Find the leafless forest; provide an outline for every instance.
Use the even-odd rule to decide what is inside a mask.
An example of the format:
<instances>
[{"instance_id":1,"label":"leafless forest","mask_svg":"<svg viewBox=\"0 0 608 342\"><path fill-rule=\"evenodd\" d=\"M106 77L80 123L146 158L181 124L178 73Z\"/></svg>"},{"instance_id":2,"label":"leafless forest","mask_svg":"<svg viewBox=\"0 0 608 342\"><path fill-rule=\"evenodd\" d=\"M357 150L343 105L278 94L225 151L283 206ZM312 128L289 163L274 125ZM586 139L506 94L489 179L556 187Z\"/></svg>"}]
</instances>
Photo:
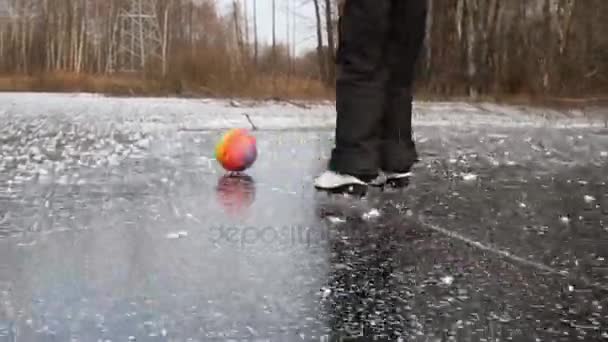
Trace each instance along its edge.
<instances>
[{"instance_id":1,"label":"leafless forest","mask_svg":"<svg viewBox=\"0 0 608 342\"><path fill-rule=\"evenodd\" d=\"M233 0L230 12L222 11L214 0L0 0L0 90L35 90L94 91L118 93L276 97L329 97L335 74L334 58L337 42L337 0ZM431 96L507 97L512 96L555 97L601 97L608 92L608 0L419 0L428 2L429 12L426 43L419 65L418 91ZM258 6L262 2L272 2L274 10L272 44L262 44L259 39ZM317 48L296 56L296 29L299 25L308 25L316 35ZM316 15L304 19L295 9L310 5ZM277 41L276 36L282 29L288 41Z\"/></svg>"}]
</instances>

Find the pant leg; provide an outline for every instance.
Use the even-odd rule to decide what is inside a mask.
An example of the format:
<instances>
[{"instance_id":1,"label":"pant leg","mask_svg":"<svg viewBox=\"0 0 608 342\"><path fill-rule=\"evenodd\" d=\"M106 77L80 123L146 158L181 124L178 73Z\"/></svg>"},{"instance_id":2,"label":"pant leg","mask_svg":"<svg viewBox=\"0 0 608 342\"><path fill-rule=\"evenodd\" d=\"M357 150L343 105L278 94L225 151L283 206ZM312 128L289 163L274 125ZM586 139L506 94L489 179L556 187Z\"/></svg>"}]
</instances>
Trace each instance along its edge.
<instances>
[{"instance_id":1,"label":"pant leg","mask_svg":"<svg viewBox=\"0 0 608 342\"><path fill-rule=\"evenodd\" d=\"M337 109L336 145L332 152L329 168L338 172L356 175L375 175L380 167L380 155L379 150L385 86L389 76L385 56L390 26L391 0L346 0L343 5L339 25L339 36L337 58L336 105Z\"/></svg>"},{"instance_id":2,"label":"pant leg","mask_svg":"<svg viewBox=\"0 0 608 342\"><path fill-rule=\"evenodd\" d=\"M387 87L383 126L381 161L383 170L393 172L407 172L416 161L418 157L415 144L412 137L412 91L416 63L423 44L425 33L427 9L426 1L420 0L392 0L394 4L391 19L389 46L387 53L387 62L390 66L390 79Z\"/></svg>"}]
</instances>

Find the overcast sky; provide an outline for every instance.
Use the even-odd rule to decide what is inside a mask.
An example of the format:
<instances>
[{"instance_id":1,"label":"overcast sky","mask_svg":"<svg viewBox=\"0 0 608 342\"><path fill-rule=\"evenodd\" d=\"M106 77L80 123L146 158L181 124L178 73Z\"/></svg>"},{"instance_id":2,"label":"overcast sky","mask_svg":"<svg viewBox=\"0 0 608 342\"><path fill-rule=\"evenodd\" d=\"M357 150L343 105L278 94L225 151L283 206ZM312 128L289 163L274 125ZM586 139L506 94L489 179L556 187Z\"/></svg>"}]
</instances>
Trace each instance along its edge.
<instances>
[{"instance_id":1,"label":"overcast sky","mask_svg":"<svg viewBox=\"0 0 608 342\"><path fill-rule=\"evenodd\" d=\"M277 40L282 42L286 41L287 31L286 23L287 11L287 5L290 4L289 16L290 24L293 20L294 12L296 16L296 44L298 53L316 47L316 42L314 24L314 7L311 0L276 0L277 14ZM260 42L272 42L272 0L257 0L258 18L258 30ZM218 0L222 10L226 11L230 9L233 0ZM250 19L253 15L253 0L246 0ZM253 40L253 23L251 20L250 25L250 34Z\"/></svg>"}]
</instances>

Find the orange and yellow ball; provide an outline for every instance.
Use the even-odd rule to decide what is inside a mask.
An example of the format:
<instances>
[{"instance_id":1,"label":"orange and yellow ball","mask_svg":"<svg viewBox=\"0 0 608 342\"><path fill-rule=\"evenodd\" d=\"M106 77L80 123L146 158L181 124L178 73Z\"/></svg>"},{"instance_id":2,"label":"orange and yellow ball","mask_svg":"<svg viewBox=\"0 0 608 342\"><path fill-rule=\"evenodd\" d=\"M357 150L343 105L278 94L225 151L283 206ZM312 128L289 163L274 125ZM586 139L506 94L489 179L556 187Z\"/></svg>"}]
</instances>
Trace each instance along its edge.
<instances>
[{"instance_id":1,"label":"orange and yellow ball","mask_svg":"<svg viewBox=\"0 0 608 342\"><path fill-rule=\"evenodd\" d=\"M247 129L238 129L232 129L225 133L216 146L215 153L216 159L224 169L233 172L241 172L251 167L257 158L257 144L256 139Z\"/></svg>"}]
</instances>

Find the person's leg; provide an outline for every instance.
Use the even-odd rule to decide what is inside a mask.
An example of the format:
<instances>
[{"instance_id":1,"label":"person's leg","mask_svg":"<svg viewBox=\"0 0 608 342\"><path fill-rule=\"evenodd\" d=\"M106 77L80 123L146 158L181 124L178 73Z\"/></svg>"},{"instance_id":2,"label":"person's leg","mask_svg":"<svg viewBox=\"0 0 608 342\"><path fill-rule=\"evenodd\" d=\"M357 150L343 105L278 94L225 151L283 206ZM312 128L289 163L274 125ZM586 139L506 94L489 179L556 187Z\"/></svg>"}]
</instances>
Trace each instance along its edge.
<instances>
[{"instance_id":1,"label":"person's leg","mask_svg":"<svg viewBox=\"0 0 608 342\"><path fill-rule=\"evenodd\" d=\"M339 25L339 36L337 60L336 100L337 118L335 136L336 141L329 164L329 171L339 175L353 176L366 182L375 178L380 167L380 158L379 149L385 85L388 79L388 72L385 61L386 44L390 25L391 0L345 0Z\"/></svg>"},{"instance_id":2,"label":"person's leg","mask_svg":"<svg viewBox=\"0 0 608 342\"><path fill-rule=\"evenodd\" d=\"M388 83L383 124L383 141L381 151L381 169L388 174L404 174L409 172L413 164L417 161L418 157L412 135L412 89L414 81L414 72L416 63L423 44L425 34L427 10L426 1L414 0L392 0L394 5L391 15L391 27L387 57L390 68L390 79Z\"/></svg>"}]
</instances>

